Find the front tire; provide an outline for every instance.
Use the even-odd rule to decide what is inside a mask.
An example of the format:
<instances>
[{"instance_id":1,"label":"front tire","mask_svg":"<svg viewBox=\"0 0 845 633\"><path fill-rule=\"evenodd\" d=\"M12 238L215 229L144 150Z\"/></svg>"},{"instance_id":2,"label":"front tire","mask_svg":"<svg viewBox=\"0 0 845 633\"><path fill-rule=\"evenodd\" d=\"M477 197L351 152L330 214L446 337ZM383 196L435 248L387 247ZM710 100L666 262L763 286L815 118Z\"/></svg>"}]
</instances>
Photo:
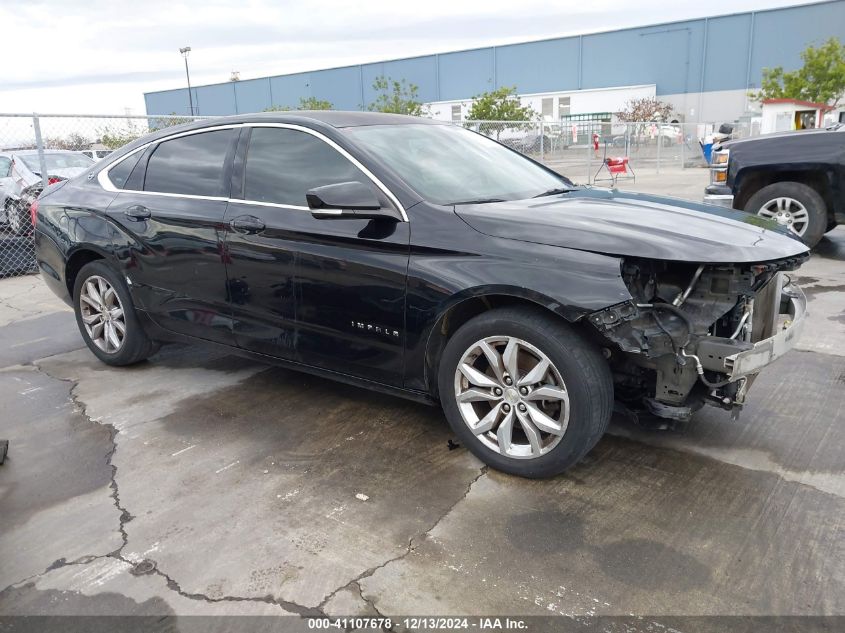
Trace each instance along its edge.
<instances>
[{"instance_id":1,"label":"front tire","mask_svg":"<svg viewBox=\"0 0 845 633\"><path fill-rule=\"evenodd\" d=\"M819 193L805 184L796 182L779 182L764 187L751 196L745 206L745 211L776 221L787 228L811 248L820 241L828 225L828 216L826 204Z\"/></svg>"},{"instance_id":2,"label":"front tire","mask_svg":"<svg viewBox=\"0 0 845 633\"><path fill-rule=\"evenodd\" d=\"M157 345L147 337L140 324L127 287L121 276L116 273L101 259L87 264L80 270L75 280L73 296L77 324L87 346L102 362L115 366L131 365L144 360L157 351Z\"/></svg>"},{"instance_id":3,"label":"front tire","mask_svg":"<svg viewBox=\"0 0 845 633\"><path fill-rule=\"evenodd\" d=\"M530 478L548 477L561 473L581 460L606 431L613 407L613 385L609 367L599 351L565 323L539 309L518 307L491 310L467 322L454 334L445 347L438 370L440 400L450 426L463 444L482 461L503 472Z\"/></svg>"}]
</instances>

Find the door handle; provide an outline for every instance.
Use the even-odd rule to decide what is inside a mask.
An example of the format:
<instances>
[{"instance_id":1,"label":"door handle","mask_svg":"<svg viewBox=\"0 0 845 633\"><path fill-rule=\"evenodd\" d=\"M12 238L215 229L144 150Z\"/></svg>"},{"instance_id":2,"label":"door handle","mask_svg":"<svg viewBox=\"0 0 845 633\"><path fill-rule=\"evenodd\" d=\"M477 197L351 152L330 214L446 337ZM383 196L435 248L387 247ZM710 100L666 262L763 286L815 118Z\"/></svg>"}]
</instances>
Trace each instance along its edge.
<instances>
[{"instance_id":1,"label":"door handle","mask_svg":"<svg viewBox=\"0 0 845 633\"><path fill-rule=\"evenodd\" d=\"M260 218L249 215L240 215L231 220L230 227L237 232L247 234L254 234L263 231L266 227L265 223Z\"/></svg>"},{"instance_id":2,"label":"door handle","mask_svg":"<svg viewBox=\"0 0 845 633\"><path fill-rule=\"evenodd\" d=\"M149 209L142 205L132 205L125 210L124 213L127 218L134 221L138 221L145 220L151 217Z\"/></svg>"}]
</instances>

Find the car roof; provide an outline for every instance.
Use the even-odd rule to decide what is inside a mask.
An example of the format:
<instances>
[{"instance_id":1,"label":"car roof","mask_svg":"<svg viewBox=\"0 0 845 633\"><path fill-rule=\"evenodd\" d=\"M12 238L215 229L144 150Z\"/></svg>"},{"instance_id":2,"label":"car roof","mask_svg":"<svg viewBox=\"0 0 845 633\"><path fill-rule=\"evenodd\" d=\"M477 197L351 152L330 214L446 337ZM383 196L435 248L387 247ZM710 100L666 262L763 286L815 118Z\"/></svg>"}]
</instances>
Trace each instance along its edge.
<instances>
[{"instance_id":1,"label":"car roof","mask_svg":"<svg viewBox=\"0 0 845 633\"><path fill-rule=\"evenodd\" d=\"M296 111L268 112L222 117L215 121L220 122L238 123L257 122L294 122L313 121L337 128L354 127L374 125L427 124L443 124L444 122L426 118L398 114L375 112L327 110L298 110Z\"/></svg>"}]
</instances>

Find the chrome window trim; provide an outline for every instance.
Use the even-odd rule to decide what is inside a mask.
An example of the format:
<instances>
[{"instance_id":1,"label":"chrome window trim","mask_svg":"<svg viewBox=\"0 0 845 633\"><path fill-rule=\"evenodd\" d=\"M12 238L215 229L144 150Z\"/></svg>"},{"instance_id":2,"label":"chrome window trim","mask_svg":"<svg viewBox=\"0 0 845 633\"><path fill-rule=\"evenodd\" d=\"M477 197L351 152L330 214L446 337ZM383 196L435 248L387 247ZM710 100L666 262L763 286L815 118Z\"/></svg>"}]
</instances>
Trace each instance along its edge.
<instances>
[{"instance_id":1,"label":"chrome window trim","mask_svg":"<svg viewBox=\"0 0 845 633\"><path fill-rule=\"evenodd\" d=\"M108 178L108 172L115 166L138 152L144 151L151 145L182 137L211 131L249 127L279 128L296 130L315 136L330 146L355 166L379 188L399 211L404 222L409 222L405 208L394 194L365 166L341 146L320 132L298 124L266 122L248 122L244 123L213 126L173 134L141 145L99 171L97 175L98 182L104 190L114 193L126 193L203 200L226 201L230 203L245 204L295 210L310 211L310 207L218 196L207 196L161 192L118 189Z\"/></svg>"}]
</instances>

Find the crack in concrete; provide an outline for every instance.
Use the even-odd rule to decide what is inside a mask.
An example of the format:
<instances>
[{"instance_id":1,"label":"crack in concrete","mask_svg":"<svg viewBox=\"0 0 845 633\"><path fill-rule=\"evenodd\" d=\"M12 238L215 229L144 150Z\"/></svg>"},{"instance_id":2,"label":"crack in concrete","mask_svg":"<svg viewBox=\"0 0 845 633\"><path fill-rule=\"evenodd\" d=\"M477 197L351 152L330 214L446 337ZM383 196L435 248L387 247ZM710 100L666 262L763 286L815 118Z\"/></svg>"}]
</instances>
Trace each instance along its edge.
<instances>
[{"instance_id":1,"label":"crack in concrete","mask_svg":"<svg viewBox=\"0 0 845 633\"><path fill-rule=\"evenodd\" d=\"M336 594L352 585L357 585L362 600L373 608L379 615L383 615L377 607L374 601L364 596L360 581L373 576L376 572L390 564L403 559L415 551L424 542L426 538L460 503L466 499L475 483L487 474L489 467L485 465L479 469L479 473L469 482L464 492L433 524L423 531L411 537L404 552L364 571L344 585L339 587L330 593L322 600L317 609L323 610L326 605Z\"/></svg>"},{"instance_id":2,"label":"crack in concrete","mask_svg":"<svg viewBox=\"0 0 845 633\"><path fill-rule=\"evenodd\" d=\"M134 567L140 561L133 561L123 555L123 550L128 546L129 538L126 526L134 517L121 503L117 480L118 468L112 461L117 451L117 440L118 430L111 424L95 420L87 414L87 405L75 394L79 380L54 376L37 364L47 358L32 363L35 369L53 379L70 383L69 396L77 412L89 422L107 427L110 432L111 449L105 456L107 464L111 469L110 483L111 497L119 515L118 529L121 535L122 544L119 548L104 555L82 557L73 562L67 562L63 559L58 559L44 571L9 586L18 585L40 577L56 569L73 564L86 564L99 558L113 558ZM276 605L285 612L297 614L304 617L318 617L326 615L322 610L309 608L290 601L277 599L270 595L261 597L227 596L216 598L200 593L192 593L185 591L177 581L158 568L157 562L152 572L165 580L167 588L185 598L209 603L228 602L257 602Z\"/></svg>"}]
</instances>

